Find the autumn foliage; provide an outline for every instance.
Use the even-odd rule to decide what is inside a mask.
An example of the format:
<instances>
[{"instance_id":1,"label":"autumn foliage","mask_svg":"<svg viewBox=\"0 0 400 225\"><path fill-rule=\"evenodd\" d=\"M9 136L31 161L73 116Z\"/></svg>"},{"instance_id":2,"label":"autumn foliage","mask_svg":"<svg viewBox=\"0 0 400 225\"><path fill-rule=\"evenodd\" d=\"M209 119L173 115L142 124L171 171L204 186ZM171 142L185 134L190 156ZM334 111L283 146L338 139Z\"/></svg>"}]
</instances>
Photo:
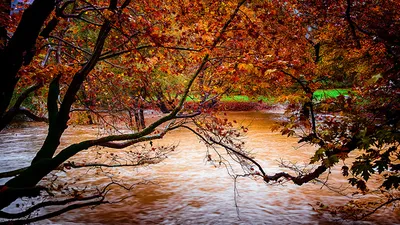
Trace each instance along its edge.
<instances>
[{"instance_id":1,"label":"autumn foliage","mask_svg":"<svg viewBox=\"0 0 400 225\"><path fill-rule=\"evenodd\" d=\"M34 120L48 122L49 131L46 139L29 166L3 175L12 178L0 188L0 208L4 209L19 197L49 194L51 187L39 185L53 171L64 169L77 169L90 166L111 166L107 164L76 164L67 160L84 150L96 151L100 147L126 149L140 143L162 138L168 132L175 129L189 129L209 147L223 147L237 163L242 164L246 175L261 176L263 181L271 183L289 180L299 185L312 181L336 166L341 167L350 184L367 193L367 182L374 173L382 175L381 190L389 194L384 205L399 200L399 160L400 80L399 76L400 34L400 3L395 1L348 0L344 1L252 0L228 1L194 0L189 1L73 0L56 1L48 0L37 0L19 12L13 11L2 1L0 36L0 62L2 71L0 115L0 129L4 131L17 115L23 114ZM249 96L274 96L287 106L286 119L277 129L284 135L299 137L299 142L317 146L316 152L309 162L317 166L307 174L280 173L268 176L256 160L248 155L243 144L235 138L241 132L246 132L244 127L235 130L233 124L217 118L214 112L222 95L245 94ZM78 112L87 117L88 123L94 123L108 130L98 137L61 148L60 141L71 122L70 117ZM1 217L23 223L32 222L84 206L107 203L105 196L110 187L117 184L111 182L90 196L69 194L68 202L76 202L75 206L47 215L26 219L29 211L17 215L1 212ZM172 148L154 149L151 145L150 150L140 149L147 154L131 153L135 156L125 167L156 163L163 159ZM314 99L314 92L319 89L344 88L349 90L347 97ZM146 124L144 110L150 108L165 113L153 123ZM358 151L355 162L346 163L350 154ZM191 97L197 100L187 103ZM40 203L36 209L43 207Z\"/></svg>"}]
</instances>

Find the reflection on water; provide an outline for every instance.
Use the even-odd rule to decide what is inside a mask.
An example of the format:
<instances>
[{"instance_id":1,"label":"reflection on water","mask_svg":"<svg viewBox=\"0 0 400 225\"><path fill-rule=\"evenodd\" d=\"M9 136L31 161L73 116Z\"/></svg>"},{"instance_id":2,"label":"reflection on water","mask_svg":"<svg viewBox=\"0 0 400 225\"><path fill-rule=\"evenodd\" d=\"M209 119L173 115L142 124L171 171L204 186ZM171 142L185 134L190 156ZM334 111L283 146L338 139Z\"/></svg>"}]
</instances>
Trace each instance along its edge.
<instances>
[{"instance_id":1,"label":"reflection on water","mask_svg":"<svg viewBox=\"0 0 400 225\"><path fill-rule=\"evenodd\" d=\"M52 219L46 223L67 224L331 224L336 221L327 215L320 215L312 210L310 204L314 204L318 201L333 205L339 205L345 203L348 199L333 192L314 184L307 184L300 187L289 183L279 186L266 185L261 181L256 181L246 178L238 179L236 185L239 196L235 199L239 207L235 206L234 182L223 167L218 168L205 162L206 149L196 138L187 131L179 130L166 135L164 140L154 143L159 145L174 144L179 144L177 151L160 164L141 168L119 168L115 174L115 179L122 179L127 183L147 182L145 185L138 185L130 192L117 190L110 195L110 199L115 199L121 196L133 196L119 203L99 206L93 209L87 208L69 212ZM281 158L297 162L307 162L313 152L313 147L304 147L297 149L296 139L289 139L277 133L272 133L270 128L272 124L280 118L280 114L256 112L232 112L227 115L235 119L240 123L251 125L247 138L247 148L253 152L260 163L269 174L280 171L277 160ZM6 133L0 134L1 162L0 170L4 171L26 165L33 156L34 150L39 148L46 132L46 128L38 126L32 133L32 128L10 130ZM68 129L62 141L64 146L82 139L95 136L96 130L90 127L80 126ZM64 179L68 180L68 176L79 177L88 185L96 185L109 179L92 176L97 173L93 171L78 174L72 171ZM396 217L395 213L390 213L383 215L377 214L372 222L365 222L361 224L389 224L400 223L400 219ZM329 181L346 184L338 171L333 171ZM87 151L78 155L75 161L86 159L94 152Z\"/></svg>"}]
</instances>

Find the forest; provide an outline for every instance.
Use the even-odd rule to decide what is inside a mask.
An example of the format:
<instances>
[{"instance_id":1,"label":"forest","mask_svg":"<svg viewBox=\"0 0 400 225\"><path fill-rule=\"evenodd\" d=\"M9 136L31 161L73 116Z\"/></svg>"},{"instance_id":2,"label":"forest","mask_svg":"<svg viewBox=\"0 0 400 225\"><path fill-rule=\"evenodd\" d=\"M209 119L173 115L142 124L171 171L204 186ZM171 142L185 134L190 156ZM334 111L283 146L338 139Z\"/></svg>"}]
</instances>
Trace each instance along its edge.
<instances>
[{"instance_id":1,"label":"forest","mask_svg":"<svg viewBox=\"0 0 400 225\"><path fill-rule=\"evenodd\" d=\"M26 224L51 219L56 222L59 215L98 206L105 210L119 204L129 204L127 195L151 184L144 179L137 181L135 172L143 168L162 168L192 136L205 147L203 159L188 158L187 165L200 161L204 167L214 165L220 173L228 174L232 186L242 182L241 190L256 183L263 189L279 188L279 195L285 196L287 186L298 188L308 185L332 189L330 179L336 173L354 195L367 197L331 208L321 202L309 207L318 214L331 214L343 221L374 221L372 215L390 213L395 219L388 223L400 222L399 200L400 168L400 1L352 0L167 0L58 0L4 1L0 2L0 144L1 148L0 173L0 224ZM266 128L296 146L308 146L305 165L280 159L278 170L271 170L263 158L270 158L266 149L254 153L249 145L264 139L251 140L252 125L244 123L239 115L231 110L264 112L280 108L279 118ZM15 131L22 128L25 135L36 135L42 127L44 134L37 145L12 140ZM237 188L231 197L238 210L234 217L240 217ZM131 178L118 179L127 170L132 172ZM6 161L7 156L15 154L16 161ZM301 154L302 148L292 150L293 154ZM104 176L92 184L93 176ZM22 152L15 153L9 142ZM78 132L83 127L94 130ZM22 151L32 152L27 158Z\"/></svg>"}]
</instances>

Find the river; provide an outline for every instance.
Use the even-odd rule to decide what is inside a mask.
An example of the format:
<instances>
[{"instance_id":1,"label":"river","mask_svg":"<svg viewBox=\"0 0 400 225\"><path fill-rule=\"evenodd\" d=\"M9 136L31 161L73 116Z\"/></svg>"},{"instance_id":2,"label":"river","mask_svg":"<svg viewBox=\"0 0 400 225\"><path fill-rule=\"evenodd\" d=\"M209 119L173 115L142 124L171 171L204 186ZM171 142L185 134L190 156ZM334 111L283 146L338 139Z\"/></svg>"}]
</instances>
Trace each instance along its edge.
<instances>
[{"instance_id":1,"label":"river","mask_svg":"<svg viewBox=\"0 0 400 225\"><path fill-rule=\"evenodd\" d=\"M319 213L312 209L319 202L331 206L343 205L350 199L332 191L320 184L306 184L300 187L289 183L281 185L267 185L260 180L241 178L235 182L224 167L220 167L210 164L206 159L206 149L195 136L184 130L178 130L167 134L163 140L154 143L154 145L177 144L177 148L167 159L158 164L139 168L124 168L114 169L114 179L124 180L125 184L143 182L147 184L139 184L130 191L117 190L110 193L109 198L129 197L122 202L71 211L62 215L40 223L49 224L236 224L330 224L335 223L354 224L350 221L343 221L326 213ZM246 148L251 150L268 174L282 171L277 160L284 159L299 163L307 162L315 149L309 146L298 147L297 140L271 132L271 126L283 116L279 113L253 112L229 112L228 117L246 125L251 124L246 139ZM11 129L0 134L0 170L5 171L27 165L42 142L47 131L44 125L33 127ZM96 135L97 129L90 126L70 126L62 140L64 146ZM370 221L358 222L356 224L400 224L399 212L388 209L373 216ZM60 179L69 180L68 176L81 179L82 184L97 185L109 178L97 177L90 172L76 173L72 169L65 175L60 175ZM348 184L340 174L340 170L333 170L328 182L335 186ZM75 161L86 159L94 152L84 152L76 157Z\"/></svg>"}]
</instances>

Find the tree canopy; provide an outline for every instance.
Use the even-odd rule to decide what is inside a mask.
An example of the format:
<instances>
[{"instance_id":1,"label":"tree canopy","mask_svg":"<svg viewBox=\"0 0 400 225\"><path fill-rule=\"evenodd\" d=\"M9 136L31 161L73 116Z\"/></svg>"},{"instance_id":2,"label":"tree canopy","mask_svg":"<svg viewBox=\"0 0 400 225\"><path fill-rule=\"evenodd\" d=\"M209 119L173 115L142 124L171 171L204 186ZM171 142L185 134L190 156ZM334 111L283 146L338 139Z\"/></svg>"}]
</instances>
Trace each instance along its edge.
<instances>
[{"instance_id":1,"label":"tree canopy","mask_svg":"<svg viewBox=\"0 0 400 225\"><path fill-rule=\"evenodd\" d=\"M389 193L380 207L399 200L399 162L400 78L399 74L400 34L400 3L396 1L349 0L343 1L301 0L239 1L179 0L164 1L98 0L35 0L23 10L13 11L9 1L1 1L0 52L1 75L0 90L0 129L7 133L6 128L20 113L32 119L47 122L48 135L28 167L4 173L0 176L10 178L0 189L0 209L4 209L17 199L25 196L53 195L54 189L42 181L53 172L65 168L81 168L95 165L77 165L67 160L82 151L98 151L98 146L126 150L131 146L161 138L172 129L188 129L208 146L223 148L243 168L246 175L260 177L267 183L278 183L285 179L300 185L312 181L336 166L340 166L349 183L364 192L368 191L367 182L373 174L382 174L381 187L382 193ZM287 108L285 115L287 119L276 127L283 135L299 137L299 142L316 146L315 154L309 161L317 167L306 173L298 171L268 175L256 160L249 155L243 143L237 139L247 128L235 128L233 123L215 116L214 106L222 96L230 93L242 93L251 96L276 96ZM0 216L15 223L28 223L51 217L76 208L97 204L107 203L106 194L115 183L111 182L95 193L77 196L55 196L55 200L40 203L21 213L13 214L1 211ZM61 139L77 111L86 117L88 123L97 123L108 130L98 137L60 148ZM135 166L160 162L172 148L150 151L144 149L123 166ZM346 88L349 95L332 98L315 99L317 89ZM68 204L67 208L30 218L24 218L40 208ZM155 109L165 113L152 123L146 124L144 113L145 109ZM358 155L352 162L348 157L355 151Z\"/></svg>"}]
</instances>

